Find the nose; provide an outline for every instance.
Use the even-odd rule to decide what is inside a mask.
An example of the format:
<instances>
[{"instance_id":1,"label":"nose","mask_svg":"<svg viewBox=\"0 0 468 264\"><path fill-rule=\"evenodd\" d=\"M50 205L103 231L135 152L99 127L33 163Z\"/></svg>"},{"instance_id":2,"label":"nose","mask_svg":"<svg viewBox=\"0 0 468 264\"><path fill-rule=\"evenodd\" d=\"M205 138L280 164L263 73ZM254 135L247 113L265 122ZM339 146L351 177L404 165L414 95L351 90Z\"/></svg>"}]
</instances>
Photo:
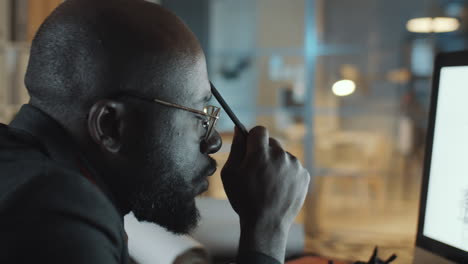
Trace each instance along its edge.
<instances>
[{"instance_id":1,"label":"nose","mask_svg":"<svg viewBox=\"0 0 468 264\"><path fill-rule=\"evenodd\" d=\"M211 154L215 153L219 151L222 145L222 141L221 137L217 131L215 129L212 134L208 139L202 141L200 147L200 151L204 154Z\"/></svg>"}]
</instances>

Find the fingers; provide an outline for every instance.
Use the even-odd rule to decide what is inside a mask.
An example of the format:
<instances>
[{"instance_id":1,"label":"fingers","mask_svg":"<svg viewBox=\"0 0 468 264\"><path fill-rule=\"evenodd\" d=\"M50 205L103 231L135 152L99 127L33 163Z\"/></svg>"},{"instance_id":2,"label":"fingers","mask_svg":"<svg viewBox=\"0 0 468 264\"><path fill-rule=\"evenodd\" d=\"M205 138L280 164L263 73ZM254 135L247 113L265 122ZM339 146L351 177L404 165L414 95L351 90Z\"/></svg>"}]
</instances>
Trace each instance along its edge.
<instances>
[{"instance_id":1,"label":"fingers","mask_svg":"<svg viewBox=\"0 0 468 264\"><path fill-rule=\"evenodd\" d=\"M269 141L269 158L270 158L272 162L289 162L289 158L286 151L282 148L281 144L276 139L272 138L270 138Z\"/></svg>"},{"instance_id":2,"label":"fingers","mask_svg":"<svg viewBox=\"0 0 468 264\"><path fill-rule=\"evenodd\" d=\"M245 153L246 144L246 140L242 133L240 133L239 129L235 126L234 133L234 137L232 142L231 149L229 156L227 160L226 165L234 164L238 164L243 160Z\"/></svg>"},{"instance_id":3,"label":"fingers","mask_svg":"<svg viewBox=\"0 0 468 264\"><path fill-rule=\"evenodd\" d=\"M269 133L268 131L265 127L259 126L256 127L250 130L247 140L246 153L246 158L249 159L261 153L265 153L266 155L269 144Z\"/></svg>"},{"instance_id":4,"label":"fingers","mask_svg":"<svg viewBox=\"0 0 468 264\"><path fill-rule=\"evenodd\" d=\"M226 163L226 167L234 166L241 163L244 159L248 160L253 158L257 161L258 155L262 155L269 156L271 152L272 156L288 156L291 160L295 161L297 159L292 155L284 151L280 143L275 139L269 137L269 132L264 126L258 126L250 130L247 139L240 132L237 127L235 127L234 134L233 143L232 141L231 151Z\"/></svg>"},{"instance_id":5,"label":"fingers","mask_svg":"<svg viewBox=\"0 0 468 264\"><path fill-rule=\"evenodd\" d=\"M282 149L282 147L278 140L277 140L273 138L269 138L269 146L273 148L278 148Z\"/></svg>"}]
</instances>

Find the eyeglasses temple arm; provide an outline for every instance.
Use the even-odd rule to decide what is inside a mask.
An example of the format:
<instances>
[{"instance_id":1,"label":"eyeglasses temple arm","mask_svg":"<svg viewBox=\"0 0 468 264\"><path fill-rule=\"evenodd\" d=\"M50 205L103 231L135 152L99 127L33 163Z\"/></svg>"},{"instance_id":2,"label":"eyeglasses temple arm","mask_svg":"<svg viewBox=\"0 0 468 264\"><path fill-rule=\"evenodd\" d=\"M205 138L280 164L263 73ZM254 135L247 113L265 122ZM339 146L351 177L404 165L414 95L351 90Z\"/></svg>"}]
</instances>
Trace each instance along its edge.
<instances>
[{"instance_id":1,"label":"eyeglasses temple arm","mask_svg":"<svg viewBox=\"0 0 468 264\"><path fill-rule=\"evenodd\" d=\"M212 94L217 100L233 122L246 138L248 134L247 130L243 124L242 124L226 102L211 82L210 82Z\"/></svg>"}]
</instances>

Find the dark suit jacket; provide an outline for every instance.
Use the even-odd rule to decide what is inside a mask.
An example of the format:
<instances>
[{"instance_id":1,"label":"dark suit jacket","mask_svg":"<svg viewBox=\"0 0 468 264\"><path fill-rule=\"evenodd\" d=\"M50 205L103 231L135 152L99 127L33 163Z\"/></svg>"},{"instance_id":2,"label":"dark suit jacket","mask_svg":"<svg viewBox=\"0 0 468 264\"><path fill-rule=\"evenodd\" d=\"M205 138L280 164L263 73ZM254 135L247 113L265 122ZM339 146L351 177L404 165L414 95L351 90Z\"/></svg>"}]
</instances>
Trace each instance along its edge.
<instances>
[{"instance_id":1,"label":"dark suit jacket","mask_svg":"<svg viewBox=\"0 0 468 264\"><path fill-rule=\"evenodd\" d=\"M98 184L99 179L77 150L63 128L51 118L39 110L29 105L24 105L10 126L0 124L0 263L85 263L89 264L116 263L129 263L128 252L122 218L112 202L111 196L103 184ZM93 179L87 179L81 170L87 170L86 176Z\"/></svg>"},{"instance_id":2,"label":"dark suit jacket","mask_svg":"<svg viewBox=\"0 0 468 264\"><path fill-rule=\"evenodd\" d=\"M71 138L59 124L45 113L30 105L24 105L9 126L0 123L0 263L32 263L105 264L130 263L122 217L114 205L112 196L91 166L80 153ZM275 259L257 252L250 252L238 257L237 261L241 263L255 263L274 264L278 263Z\"/></svg>"}]
</instances>

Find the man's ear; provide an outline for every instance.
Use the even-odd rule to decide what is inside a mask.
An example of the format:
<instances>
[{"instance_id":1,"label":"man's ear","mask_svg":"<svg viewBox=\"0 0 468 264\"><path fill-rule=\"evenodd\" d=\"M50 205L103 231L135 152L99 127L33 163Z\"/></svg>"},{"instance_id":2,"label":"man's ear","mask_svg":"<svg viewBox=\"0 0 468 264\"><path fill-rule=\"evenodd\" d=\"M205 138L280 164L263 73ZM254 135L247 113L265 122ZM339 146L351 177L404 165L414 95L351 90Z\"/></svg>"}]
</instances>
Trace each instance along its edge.
<instances>
[{"instance_id":1,"label":"man's ear","mask_svg":"<svg viewBox=\"0 0 468 264\"><path fill-rule=\"evenodd\" d=\"M88 131L93 139L103 150L113 154L117 153L119 151L122 144L122 136L124 124L124 118L125 107L123 103L111 100L100 100L91 107L88 116Z\"/></svg>"}]
</instances>

